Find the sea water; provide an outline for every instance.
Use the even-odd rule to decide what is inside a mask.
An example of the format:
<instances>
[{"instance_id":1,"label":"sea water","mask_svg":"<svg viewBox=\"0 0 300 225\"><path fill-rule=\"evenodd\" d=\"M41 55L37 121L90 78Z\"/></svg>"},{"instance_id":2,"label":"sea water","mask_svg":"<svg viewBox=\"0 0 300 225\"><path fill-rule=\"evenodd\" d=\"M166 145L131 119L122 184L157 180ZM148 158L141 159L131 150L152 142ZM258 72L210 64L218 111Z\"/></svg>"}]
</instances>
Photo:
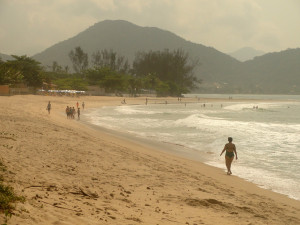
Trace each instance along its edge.
<instances>
[{"instance_id":1,"label":"sea water","mask_svg":"<svg viewBox=\"0 0 300 225\"><path fill-rule=\"evenodd\" d=\"M234 160L232 167L233 174L250 181L264 188L287 195L300 201L300 96L237 96L232 96L236 101L226 100L210 103L194 103L184 103L187 98L176 104L157 104L153 101L149 100L147 105L126 105L93 109L85 113L85 117L88 122L105 128L127 132L135 136L182 146L181 155L185 155L213 166L226 169L224 162L224 156L219 157L228 137L232 137L238 151L238 160ZM207 97L220 98L229 97L222 95L192 95L200 98ZM251 101L236 100L237 98L255 99Z\"/></svg>"}]
</instances>

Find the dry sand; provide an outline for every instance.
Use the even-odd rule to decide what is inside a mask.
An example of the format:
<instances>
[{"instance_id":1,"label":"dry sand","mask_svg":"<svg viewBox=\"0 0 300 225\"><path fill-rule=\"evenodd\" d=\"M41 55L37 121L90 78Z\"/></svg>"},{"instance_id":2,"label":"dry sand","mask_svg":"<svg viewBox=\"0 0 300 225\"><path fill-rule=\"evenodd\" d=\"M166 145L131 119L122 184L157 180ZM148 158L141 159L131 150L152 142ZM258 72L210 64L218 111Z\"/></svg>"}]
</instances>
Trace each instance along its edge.
<instances>
[{"instance_id":1,"label":"dry sand","mask_svg":"<svg viewBox=\"0 0 300 225\"><path fill-rule=\"evenodd\" d=\"M74 224L145 224L149 225L184 224L196 225L203 224L236 224L240 225L275 224L300 224L300 201L293 200L283 195L259 188L255 185L235 176L227 176L223 170L208 166L198 162L178 157L142 144L109 134L80 122L66 119L64 112L66 105L75 106L76 102L86 102L86 108L108 105L120 105L121 98L115 97L79 97L13 96L11 97L0 97L0 153L1 159L8 169L5 176L10 185L14 187L17 193L26 197L26 203L17 203L14 217L9 220L8 224L27 225L32 224L53 224L57 225ZM139 98L131 99L127 98L127 103L136 104L144 104L146 98ZM52 104L51 115L47 113L46 106L49 99ZM4 221L4 216L0 215L0 223Z\"/></svg>"}]
</instances>

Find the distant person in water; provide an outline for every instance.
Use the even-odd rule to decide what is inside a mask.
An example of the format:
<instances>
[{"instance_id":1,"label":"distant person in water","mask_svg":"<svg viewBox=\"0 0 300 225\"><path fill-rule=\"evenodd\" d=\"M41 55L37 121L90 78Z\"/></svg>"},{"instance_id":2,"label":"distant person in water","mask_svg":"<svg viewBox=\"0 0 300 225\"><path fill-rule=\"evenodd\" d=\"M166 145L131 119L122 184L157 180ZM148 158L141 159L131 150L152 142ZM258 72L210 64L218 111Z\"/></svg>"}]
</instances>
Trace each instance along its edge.
<instances>
[{"instance_id":1,"label":"distant person in water","mask_svg":"<svg viewBox=\"0 0 300 225\"><path fill-rule=\"evenodd\" d=\"M232 174L231 169L231 165L234 158L234 154L236 156L236 160L238 159L236 149L235 144L232 143L233 140L232 137L228 137L228 142L229 143L225 144L224 148L221 153L220 156L226 151L225 155L225 159L227 170L227 174L230 175Z\"/></svg>"},{"instance_id":2,"label":"distant person in water","mask_svg":"<svg viewBox=\"0 0 300 225\"><path fill-rule=\"evenodd\" d=\"M51 104L49 100L46 110L47 109L48 110L48 114L50 114L51 106Z\"/></svg>"}]
</instances>

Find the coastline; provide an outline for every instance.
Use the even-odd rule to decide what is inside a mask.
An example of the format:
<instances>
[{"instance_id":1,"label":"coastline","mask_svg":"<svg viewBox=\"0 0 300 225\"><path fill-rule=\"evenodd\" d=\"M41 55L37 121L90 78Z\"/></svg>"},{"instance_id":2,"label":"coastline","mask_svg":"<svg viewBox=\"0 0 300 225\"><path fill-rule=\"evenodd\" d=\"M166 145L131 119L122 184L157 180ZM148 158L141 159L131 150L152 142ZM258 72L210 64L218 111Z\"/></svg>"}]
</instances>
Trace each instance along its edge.
<instances>
[{"instance_id":1,"label":"coastline","mask_svg":"<svg viewBox=\"0 0 300 225\"><path fill-rule=\"evenodd\" d=\"M260 188L253 184L235 176L227 176L222 169L212 167L199 162L162 151L165 145L155 144L150 141L146 143L142 141L93 127L84 123L66 119L63 112L68 104L75 106L76 102L85 101L87 109L110 105L120 105L122 97L82 97L78 98L43 96L14 96L0 98L2 105L0 110L1 122L1 132L6 132L1 139L1 157L11 173L9 182L18 192L26 197L27 201L17 205L16 214L8 222L12 224L221 224L295 224L300 221L300 202L279 194ZM125 98L129 104L144 104L145 98ZM53 108L49 116L45 109L46 104L50 99ZM178 101L169 97L168 101Z\"/></svg>"}]
</instances>

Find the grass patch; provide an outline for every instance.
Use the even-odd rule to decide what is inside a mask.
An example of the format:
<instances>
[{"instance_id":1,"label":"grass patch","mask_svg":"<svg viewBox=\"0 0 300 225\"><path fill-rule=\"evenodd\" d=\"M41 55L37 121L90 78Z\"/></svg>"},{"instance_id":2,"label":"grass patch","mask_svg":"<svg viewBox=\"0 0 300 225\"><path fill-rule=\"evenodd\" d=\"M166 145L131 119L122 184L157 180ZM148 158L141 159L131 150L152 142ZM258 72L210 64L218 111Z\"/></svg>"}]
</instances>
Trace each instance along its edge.
<instances>
[{"instance_id":1,"label":"grass patch","mask_svg":"<svg viewBox=\"0 0 300 225\"><path fill-rule=\"evenodd\" d=\"M0 182L0 212L9 213L11 213L14 208L15 207L11 204L17 202L24 202L25 200L25 198L21 196L17 196L14 192L13 188L4 184L2 183L4 182Z\"/></svg>"},{"instance_id":2,"label":"grass patch","mask_svg":"<svg viewBox=\"0 0 300 225\"><path fill-rule=\"evenodd\" d=\"M0 160L0 211L1 215L3 213L5 214L6 222L12 215L12 213L15 208L13 204L14 203L19 202L23 202L25 201L25 197L16 195L12 187L8 186L9 185L4 184L4 177L2 173L6 171L6 168Z\"/></svg>"},{"instance_id":3,"label":"grass patch","mask_svg":"<svg viewBox=\"0 0 300 225\"><path fill-rule=\"evenodd\" d=\"M5 172L6 170L6 168L1 160L0 161L0 172ZM0 175L2 175L1 173Z\"/></svg>"}]
</instances>

